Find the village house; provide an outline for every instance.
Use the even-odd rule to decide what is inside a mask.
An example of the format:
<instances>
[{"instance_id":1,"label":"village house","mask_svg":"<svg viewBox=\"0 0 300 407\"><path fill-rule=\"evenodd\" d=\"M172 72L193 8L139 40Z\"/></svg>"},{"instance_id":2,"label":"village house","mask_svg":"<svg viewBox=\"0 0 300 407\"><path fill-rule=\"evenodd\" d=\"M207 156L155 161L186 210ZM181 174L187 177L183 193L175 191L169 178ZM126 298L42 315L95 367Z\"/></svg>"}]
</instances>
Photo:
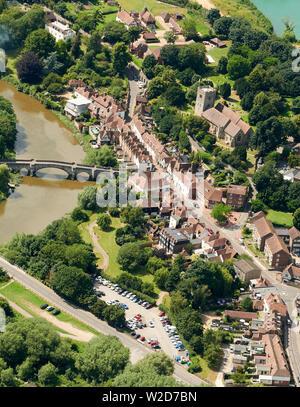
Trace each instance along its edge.
<instances>
[{"instance_id":1,"label":"village house","mask_svg":"<svg viewBox=\"0 0 300 407\"><path fill-rule=\"evenodd\" d=\"M300 180L300 168L293 168L286 171L281 171L282 174L285 181L286 180L292 182L299 182Z\"/></svg>"},{"instance_id":2,"label":"village house","mask_svg":"<svg viewBox=\"0 0 300 407\"><path fill-rule=\"evenodd\" d=\"M289 243L289 247L291 252L297 255L300 255L300 231L295 227L291 227L288 232L290 237Z\"/></svg>"},{"instance_id":3,"label":"village house","mask_svg":"<svg viewBox=\"0 0 300 407\"><path fill-rule=\"evenodd\" d=\"M225 310L224 313L224 317L228 317L230 321L231 320L238 320L242 319L248 322L258 318L258 314L255 312L236 311L230 310Z\"/></svg>"},{"instance_id":4,"label":"village house","mask_svg":"<svg viewBox=\"0 0 300 407\"><path fill-rule=\"evenodd\" d=\"M282 275L282 279L285 283L285 279L287 281L293 281L299 283L300 283L300 267L292 264L290 264L283 270Z\"/></svg>"},{"instance_id":5,"label":"village house","mask_svg":"<svg viewBox=\"0 0 300 407\"><path fill-rule=\"evenodd\" d=\"M300 143L297 143L296 145L292 147L292 149L293 153L300 156Z\"/></svg>"},{"instance_id":6,"label":"village house","mask_svg":"<svg viewBox=\"0 0 300 407\"><path fill-rule=\"evenodd\" d=\"M159 41L155 34L152 32L144 32L143 35L143 39L147 42L157 42Z\"/></svg>"},{"instance_id":7,"label":"village house","mask_svg":"<svg viewBox=\"0 0 300 407\"><path fill-rule=\"evenodd\" d=\"M84 112L88 110L88 107L92 101L81 95L73 99L68 100L64 108L66 116L71 119L78 117Z\"/></svg>"},{"instance_id":8,"label":"village house","mask_svg":"<svg viewBox=\"0 0 300 407\"><path fill-rule=\"evenodd\" d=\"M235 262L233 266L237 277L241 280L247 283L251 282L249 281L251 280L259 278L261 274L261 272L260 268L255 265L251 260L247 259L240 259Z\"/></svg>"},{"instance_id":9,"label":"village house","mask_svg":"<svg viewBox=\"0 0 300 407\"><path fill-rule=\"evenodd\" d=\"M231 207L235 210L239 209L244 208L248 200L248 188L247 186L237 185L231 185L227 188L226 201L226 205L233 206Z\"/></svg>"},{"instance_id":10,"label":"village house","mask_svg":"<svg viewBox=\"0 0 300 407\"><path fill-rule=\"evenodd\" d=\"M171 17L171 15L167 12L162 12L160 15L165 23L169 23L169 21Z\"/></svg>"},{"instance_id":11,"label":"village house","mask_svg":"<svg viewBox=\"0 0 300 407\"><path fill-rule=\"evenodd\" d=\"M151 25L155 25L155 19L152 15L145 6L140 14L141 19L143 23L148 26Z\"/></svg>"},{"instance_id":12,"label":"village house","mask_svg":"<svg viewBox=\"0 0 300 407\"><path fill-rule=\"evenodd\" d=\"M138 23L136 19L132 16L125 10L123 10L118 12L116 17L116 21L124 24L127 29L138 26Z\"/></svg>"},{"instance_id":13,"label":"village house","mask_svg":"<svg viewBox=\"0 0 300 407\"><path fill-rule=\"evenodd\" d=\"M251 220L254 226L253 235L253 237L260 251L264 251L265 245L266 240L272 236L275 232L271 224L266 218L264 212L261 211L255 214L254 214Z\"/></svg>"},{"instance_id":14,"label":"village house","mask_svg":"<svg viewBox=\"0 0 300 407\"><path fill-rule=\"evenodd\" d=\"M172 16L169 20L169 24L171 29L174 33L178 35L181 34L182 30L181 26L177 23L173 17Z\"/></svg>"},{"instance_id":15,"label":"village house","mask_svg":"<svg viewBox=\"0 0 300 407\"><path fill-rule=\"evenodd\" d=\"M197 96L195 106L195 116L201 116L209 122L210 126L210 132L218 138L216 139L224 140L227 145L233 147L241 145L246 146L248 143L250 137L253 133L251 126L244 122L237 114L227 107L220 103L219 103L214 107L216 96L216 90L209 86L198 87Z\"/></svg>"},{"instance_id":16,"label":"village house","mask_svg":"<svg viewBox=\"0 0 300 407\"><path fill-rule=\"evenodd\" d=\"M45 29L50 32L50 34L54 36L56 41L56 42L60 40L66 41L75 37L76 33L76 32L69 27L69 25L64 23L60 21L55 21L45 25Z\"/></svg>"},{"instance_id":17,"label":"village house","mask_svg":"<svg viewBox=\"0 0 300 407\"><path fill-rule=\"evenodd\" d=\"M188 237L184 234L182 233L180 229L176 229L164 228L160 230L159 241L159 246L163 248L168 254L177 254L181 252L186 246L190 241Z\"/></svg>"},{"instance_id":18,"label":"village house","mask_svg":"<svg viewBox=\"0 0 300 407\"><path fill-rule=\"evenodd\" d=\"M226 43L217 38L214 38L210 40L211 43L219 48L223 48L226 47Z\"/></svg>"},{"instance_id":19,"label":"village house","mask_svg":"<svg viewBox=\"0 0 300 407\"><path fill-rule=\"evenodd\" d=\"M290 260L290 255L288 250L286 246L282 240L275 234L267 239L265 243L265 247L264 251L270 266L280 269L285 267L289 264Z\"/></svg>"},{"instance_id":20,"label":"village house","mask_svg":"<svg viewBox=\"0 0 300 407\"><path fill-rule=\"evenodd\" d=\"M268 385L284 386L288 386L290 382L290 374L288 366L287 361L284 354L284 350L279 336L274 334L267 334L262 336L262 340L265 350L265 357L261 358L256 365L257 373L259 378L259 382Z\"/></svg>"}]
</instances>

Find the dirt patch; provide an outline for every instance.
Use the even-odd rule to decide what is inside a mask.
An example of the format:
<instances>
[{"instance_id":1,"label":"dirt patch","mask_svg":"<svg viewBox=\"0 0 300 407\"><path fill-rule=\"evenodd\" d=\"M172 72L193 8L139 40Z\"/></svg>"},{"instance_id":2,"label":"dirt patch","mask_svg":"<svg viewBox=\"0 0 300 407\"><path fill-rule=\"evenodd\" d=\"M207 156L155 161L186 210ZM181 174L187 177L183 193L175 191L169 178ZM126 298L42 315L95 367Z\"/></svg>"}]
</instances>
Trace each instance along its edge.
<instances>
[{"instance_id":1,"label":"dirt patch","mask_svg":"<svg viewBox=\"0 0 300 407\"><path fill-rule=\"evenodd\" d=\"M215 316L217 315L213 312L210 312L206 314L201 314L203 324L203 328L206 329L210 328L211 322L213 319L217 319L221 320L223 318L220 316Z\"/></svg>"},{"instance_id":2,"label":"dirt patch","mask_svg":"<svg viewBox=\"0 0 300 407\"><path fill-rule=\"evenodd\" d=\"M64 322L59 320L54 316L50 314L46 311L39 308L35 306L31 303L26 301L23 301L26 306L36 314L43 318L47 320L52 324L69 333L68 337L73 337L73 339L75 339L79 341L87 342L91 340L95 335L93 333L86 331L81 330L75 327L70 323L68 322ZM66 334L62 334L62 336L67 336Z\"/></svg>"}]
</instances>

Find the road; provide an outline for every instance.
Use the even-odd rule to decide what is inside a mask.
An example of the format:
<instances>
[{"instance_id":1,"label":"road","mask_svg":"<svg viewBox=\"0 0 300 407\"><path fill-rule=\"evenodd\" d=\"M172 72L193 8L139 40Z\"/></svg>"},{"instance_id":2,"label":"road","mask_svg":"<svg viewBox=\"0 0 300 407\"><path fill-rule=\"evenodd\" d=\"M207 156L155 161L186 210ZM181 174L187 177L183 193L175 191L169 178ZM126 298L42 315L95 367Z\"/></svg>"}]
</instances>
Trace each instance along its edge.
<instances>
[{"instance_id":1,"label":"road","mask_svg":"<svg viewBox=\"0 0 300 407\"><path fill-rule=\"evenodd\" d=\"M140 344L130 336L128 334L122 333L109 326L106 322L102 321L89 312L82 309L70 303L59 296L51 289L28 274L23 270L16 266L11 264L2 257L0 257L0 266L8 272L8 274L21 284L44 299L48 303L68 314L80 321L96 331L106 335L110 335L118 337L122 344L130 349L130 359L132 363L135 363L147 355L152 350L148 350L145 346ZM175 364L174 377L184 383L193 386L198 386L206 383L198 377L189 373L183 366Z\"/></svg>"}]
</instances>

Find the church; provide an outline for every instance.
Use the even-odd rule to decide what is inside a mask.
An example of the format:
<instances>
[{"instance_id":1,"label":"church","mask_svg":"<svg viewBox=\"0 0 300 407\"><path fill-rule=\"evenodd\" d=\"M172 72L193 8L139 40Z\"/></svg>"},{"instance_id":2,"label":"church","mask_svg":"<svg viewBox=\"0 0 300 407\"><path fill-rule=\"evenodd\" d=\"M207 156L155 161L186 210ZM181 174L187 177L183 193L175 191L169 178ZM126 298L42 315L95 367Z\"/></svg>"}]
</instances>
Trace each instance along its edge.
<instances>
[{"instance_id":1,"label":"church","mask_svg":"<svg viewBox=\"0 0 300 407\"><path fill-rule=\"evenodd\" d=\"M251 126L242 120L239 115L221 103L218 103L214 106L216 98L216 90L210 86L198 87L195 109L195 116L201 116L207 120L210 124L210 133L216 136L218 140L224 140L227 145L231 147L242 146L247 146L250 137L253 133Z\"/></svg>"}]
</instances>

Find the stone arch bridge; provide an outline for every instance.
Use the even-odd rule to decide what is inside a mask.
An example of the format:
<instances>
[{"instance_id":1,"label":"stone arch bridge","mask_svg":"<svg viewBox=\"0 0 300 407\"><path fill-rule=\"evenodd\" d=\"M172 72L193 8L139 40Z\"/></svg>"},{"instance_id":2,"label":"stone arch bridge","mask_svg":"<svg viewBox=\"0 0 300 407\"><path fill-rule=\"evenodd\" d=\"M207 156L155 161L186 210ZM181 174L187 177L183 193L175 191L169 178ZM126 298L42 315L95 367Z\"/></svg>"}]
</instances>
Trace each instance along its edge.
<instances>
[{"instance_id":1,"label":"stone arch bridge","mask_svg":"<svg viewBox=\"0 0 300 407\"><path fill-rule=\"evenodd\" d=\"M0 160L0 164L6 164L10 170L15 172L19 172L23 170L27 171L27 175L36 176L37 171L42 169L46 169L53 168L62 170L68 175L67 179L76 180L78 175L82 173L88 175L90 181L96 181L99 174L104 173L112 173L112 175L119 172L119 170L115 168L108 167L104 167L88 165L58 161L42 160L37 160L33 159L29 160L24 160L19 159L15 160Z\"/></svg>"}]
</instances>

